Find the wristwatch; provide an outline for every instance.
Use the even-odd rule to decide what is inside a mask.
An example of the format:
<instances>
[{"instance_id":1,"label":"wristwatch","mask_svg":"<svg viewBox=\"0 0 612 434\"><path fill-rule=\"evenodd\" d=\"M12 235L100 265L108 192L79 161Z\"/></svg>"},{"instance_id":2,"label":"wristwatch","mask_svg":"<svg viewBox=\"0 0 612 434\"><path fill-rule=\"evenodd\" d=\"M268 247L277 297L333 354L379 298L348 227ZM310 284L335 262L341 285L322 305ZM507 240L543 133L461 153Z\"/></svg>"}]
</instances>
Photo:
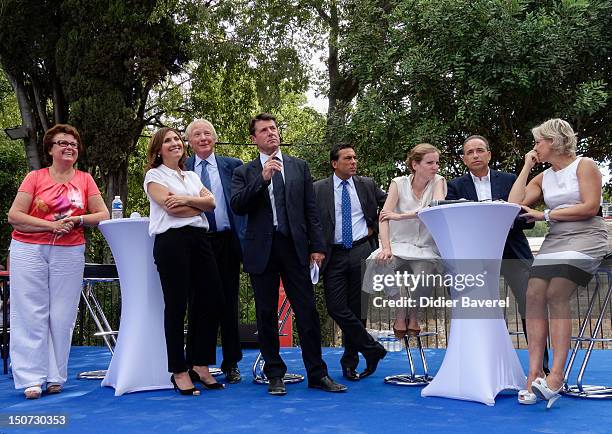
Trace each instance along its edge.
<instances>
[{"instance_id":1,"label":"wristwatch","mask_svg":"<svg viewBox=\"0 0 612 434\"><path fill-rule=\"evenodd\" d=\"M79 218L79 226L83 226L84 224L84 219L82 215L80 215Z\"/></svg>"},{"instance_id":2,"label":"wristwatch","mask_svg":"<svg viewBox=\"0 0 612 434\"><path fill-rule=\"evenodd\" d=\"M550 225L551 222L550 215L551 210L549 209L545 209L544 212L544 219L547 224Z\"/></svg>"}]
</instances>

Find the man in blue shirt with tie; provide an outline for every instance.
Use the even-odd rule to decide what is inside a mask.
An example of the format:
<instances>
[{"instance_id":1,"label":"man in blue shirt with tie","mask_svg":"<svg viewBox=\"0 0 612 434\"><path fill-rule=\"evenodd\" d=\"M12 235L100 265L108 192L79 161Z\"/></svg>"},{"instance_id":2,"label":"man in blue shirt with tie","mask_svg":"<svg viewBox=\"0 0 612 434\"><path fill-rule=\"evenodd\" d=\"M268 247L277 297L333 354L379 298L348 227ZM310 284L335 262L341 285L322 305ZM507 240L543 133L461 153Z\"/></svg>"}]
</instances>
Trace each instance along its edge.
<instances>
[{"instance_id":1,"label":"man in blue shirt with tie","mask_svg":"<svg viewBox=\"0 0 612 434\"><path fill-rule=\"evenodd\" d=\"M235 169L243 164L241 160L235 158L219 156L213 151L218 137L214 127L208 120L198 119L190 123L186 130L187 139L195 154L187 159L186 168L197 173L205 186L213 193L217 205L214 211L205 213L209 222L210 229L207 235L211 242L215 255L225 298L220 324L221 330L223 359L221 367L229 383L238 383L241 379L238 363L242 358L238 325L238 301L240 266L242 255L240 242L243 230L243 217L235 215L230 208L231 190L231 180Z\"/></svg>"},{"instance_id":2,"label":"man in blue shirt with tie","mask_svg":"<svg viewBox=\"0 0 612 434\"><path fill-rule=\"evenodd\" d=\"M362 312L361 299L362 273L362 263L376 247L378 231L378 211L384 204L387 194L376 185L372 179L356 175L357 161L355 150L351 144L335 144L330 153L330 160L334 173L329 177L315 183L314 188L320 213L325 244L328 252L322 265L322 270L327 309L330 315L343 331L344 344L345 350L341 360L343 376L352 381L357 381L374 373L380 360L386 355L385 349L370 336L365 328L365 316L367 312ZM366 368L358 375L356 370L359 360L358 352L362 353L366 361Z\"/></svg>"}]
</instances>

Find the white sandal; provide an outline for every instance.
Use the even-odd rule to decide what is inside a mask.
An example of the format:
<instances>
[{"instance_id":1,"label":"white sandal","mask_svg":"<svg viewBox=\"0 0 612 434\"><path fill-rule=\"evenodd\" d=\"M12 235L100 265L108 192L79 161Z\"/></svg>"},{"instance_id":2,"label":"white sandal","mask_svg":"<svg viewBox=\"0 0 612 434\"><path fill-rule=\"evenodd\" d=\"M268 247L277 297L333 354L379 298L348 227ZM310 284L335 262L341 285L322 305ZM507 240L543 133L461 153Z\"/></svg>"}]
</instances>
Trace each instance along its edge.
<instances>
[{"instance_id":1,"label":"white sandal","mask_svg":"<svg viewBox=\"0 0 612 434\"><path fill-rule=\"evenodd\" d=\"M41 386L32 386L25 389L24 392L26 399L38 399L40 398L42 394L42 390Z\"/></svg>"},{"instance_id":2,"label":"white sandal","mask_svg":"<svg viewBox=\"0 0 612 434\"><path fill-rule=\"evenodd\" d=\"M542 378L535 380L532 384L532 389L535 394L540 398L547 401L547 409L550 409L557 400L561 397L560 393L563 388L564 384L562 383L560 387L556 391L549 388L546 379Z\"/></svg>"},{"instance_id":3,"label":"white sandal","mask_svg":"<svg viewBox=\"0 0 612 434\"><path fill-rule=\"evenodd\" d=\"M518 400L519 404L528 405L536 404L537 400L537 396L533 393L525 389L518 391Z\"/></svg>"}]
</instances>

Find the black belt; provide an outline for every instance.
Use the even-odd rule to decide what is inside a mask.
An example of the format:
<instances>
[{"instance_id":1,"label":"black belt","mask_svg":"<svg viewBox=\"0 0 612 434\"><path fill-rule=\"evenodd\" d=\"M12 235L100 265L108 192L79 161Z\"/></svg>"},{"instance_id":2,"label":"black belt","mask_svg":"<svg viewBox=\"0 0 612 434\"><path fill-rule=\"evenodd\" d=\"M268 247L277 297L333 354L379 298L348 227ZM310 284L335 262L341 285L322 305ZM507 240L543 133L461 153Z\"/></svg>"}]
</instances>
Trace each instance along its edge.
<instances>
[{"instance_id":1,"label":"black belt","mask_svg":"<svg viewBox=\"0 0 612 434\"><path fill-rule=\"evenodd\" d=\"M207 238L211 238L224 237L231 235L232 233L231 229L227 229L229 230L219 231L210 231L205 234Z\"/></svg>"},{"instance_id":2,"label":"black belt","mask_svg":"<svg viewBox=\"0 0 612 434\"><path fill-rule=\"evenodd\" d=\"M352 248L356 247L369 241L369 238L370 237L366 236L356 241L353 241L352 246L351 248L347 248L342 244L333 244L333 248L335 248L343 250L349 250Z\"/></svg>"}]
</instances>

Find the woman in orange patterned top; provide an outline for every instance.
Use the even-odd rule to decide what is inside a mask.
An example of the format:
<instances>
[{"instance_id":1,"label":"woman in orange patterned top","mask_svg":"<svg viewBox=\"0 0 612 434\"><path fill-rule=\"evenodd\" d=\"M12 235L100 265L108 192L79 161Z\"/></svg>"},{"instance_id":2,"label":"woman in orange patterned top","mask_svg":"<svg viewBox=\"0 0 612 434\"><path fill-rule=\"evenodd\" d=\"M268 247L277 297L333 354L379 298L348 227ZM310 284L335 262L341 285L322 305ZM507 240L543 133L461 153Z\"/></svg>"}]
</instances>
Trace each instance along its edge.
<instances>
[{"instance_id":1,"label":"woman in orange patterned top","mask_svg":"<svg viewBox=\"0 0 612 434\"><path fill-rule=\"evenodd\" d=\"M47 393L60 393L67 378L67 364L72 335L83 278L85 241L83 226L95 226L101 221L109 218L109 212L91 175L73 168L82 146L78 131L73 126L58 124L47 131L43 139L44 154L52 164L48 167L30 172L23 181L8 214L8 221L14 228L10 250L11 312L11 338L10 353L13 376L16 389L23 389L27 399L39 398L45 385Z\"/></svg>"}]
</instances>

